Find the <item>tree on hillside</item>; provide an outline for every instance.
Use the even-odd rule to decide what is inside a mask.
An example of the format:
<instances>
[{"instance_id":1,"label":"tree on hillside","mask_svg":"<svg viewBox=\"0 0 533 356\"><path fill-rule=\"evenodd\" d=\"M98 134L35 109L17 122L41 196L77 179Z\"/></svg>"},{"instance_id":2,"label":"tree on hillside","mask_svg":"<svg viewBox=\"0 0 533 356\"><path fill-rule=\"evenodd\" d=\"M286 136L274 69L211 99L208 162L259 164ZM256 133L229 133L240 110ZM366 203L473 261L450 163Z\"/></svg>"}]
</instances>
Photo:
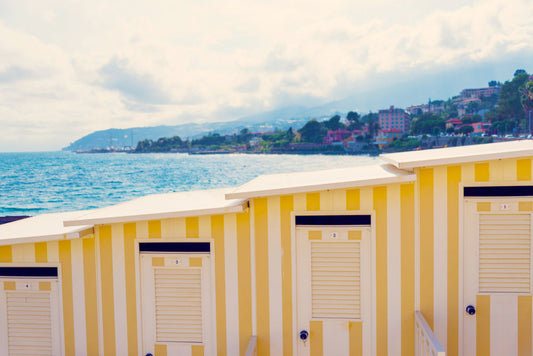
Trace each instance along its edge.
<instances>
[{"instance_id":1,"label":"tree on hillside","mask_svg":"<svg viewBox=\"0 0 533 356\"><path fill-rule=\"evenodd\" d=\"M520 72L510 81L506 81L502 86L499 99L497 111L499 115L500 119L510 119L516 121L522 119L524 116L524 110L521 101L521 96L520 89L524 87L527 82L529 82L529 74Z\"/></svg>"},{"instance_id":2,"label":"tree on hillside","mask_svg":"<svg viewBox=\"0 0 533 356\"><path fill-rule=\"evenodd\" d=\"M375 138L374 137L379 130L380 129L379 122L379 117L377 113L375 113L369 112L369 113L363 116L361 120L366 124L368 125L369 135L371 138Z\"/></svg>"},{"instance_id":3,"label":"tree on hillside","mask_svg":"<svg viewBox=\"0 0 533 356\"><path fill-rule=\"evenodd\" d=\"M466 135L468 135L474 131L473 127L468 125L464 126L463 126L459 129L459 133Z\"/></svg>"},{"instance_id":4,"label":"tree on hillside","mask_svg":"<svg viewBox=\"0 0 533 356\"><path fill-rule=\"evenodd\" d=\"M298 131L301 135L301 139L303 142L316 143L321 143L326 133L326 129L324 125L316 120L317 119L313 119L309 121Z\"/></svg>"},{"instance_id":5,"label":"tree on hillside","mask_svg":"<svg viewBox=\"0 0 533 356\"><path fill-rule=\"evenodd\" d=\"M360 130L362 126L361 117L357 112L349 111L346 117L347 122L348 120L348 125L347 129L352 130Z\"/></svg>"},{"instance_id":6,"label":"tree on hillside","mask_svg":"<svg viewBox=\"0 0 533 356\"><path fill-rule=\"evenodd\" d=\"M411 123L411 132L414 134L433 134L437 132L434 128L438 129L439 133L445 131L445 120L439 116L435 114L431 113L425 113L416 119Z\"/></svg>"},{"instance_id":7,"label":"tree on hillside","mask_svg":"<svg viewBox=\"0 0 533 356\"><path fill-rule=\"evenodd\" d=\"M337 130L341 128L344 128L344 126L340 121L341 117L339 115L335 115L328 120L324 122L325 125L328 130Z\"/></svg>"}]
</instances>

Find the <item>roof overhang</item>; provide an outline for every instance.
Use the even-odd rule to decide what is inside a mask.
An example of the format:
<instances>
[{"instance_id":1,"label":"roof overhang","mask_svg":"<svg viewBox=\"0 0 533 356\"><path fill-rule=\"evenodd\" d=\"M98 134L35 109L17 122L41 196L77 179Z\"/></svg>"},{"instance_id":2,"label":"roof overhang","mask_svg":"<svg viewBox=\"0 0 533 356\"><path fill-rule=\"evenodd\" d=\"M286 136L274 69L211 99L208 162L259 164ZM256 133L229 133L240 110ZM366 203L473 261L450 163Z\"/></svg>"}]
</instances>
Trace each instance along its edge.
<instances>
[{"instance_id":1,"label":"roof overhang","mask_svg":"<svg viewBox=\"0 0 533 356\"><path fill-rule=\"evenodd\" d=\"M226 194L226 199L243 199L279 195L283 195L337 189L343 189L367 186L407 182L412 182L416 180L416 175L410 173L396 168L394 166L380 164L382 165L373 165L315 171L281 174L263 175L237 188L233 191Z\"/></svg>"},{"instance_id":2,"label":"roof overhang","mask_svg":"<svg viewBox=\"0 0 533 356\"><path fill-rule=\"evenodd\" d=\"M418 151L403 152L379 155L383 161L391 164L400 169L412 170L413 168L478 162L501 159L526 157L533 156L533 140L519 140L513 141L496 143L443 148Z\"/></svg>"}]
</instances>

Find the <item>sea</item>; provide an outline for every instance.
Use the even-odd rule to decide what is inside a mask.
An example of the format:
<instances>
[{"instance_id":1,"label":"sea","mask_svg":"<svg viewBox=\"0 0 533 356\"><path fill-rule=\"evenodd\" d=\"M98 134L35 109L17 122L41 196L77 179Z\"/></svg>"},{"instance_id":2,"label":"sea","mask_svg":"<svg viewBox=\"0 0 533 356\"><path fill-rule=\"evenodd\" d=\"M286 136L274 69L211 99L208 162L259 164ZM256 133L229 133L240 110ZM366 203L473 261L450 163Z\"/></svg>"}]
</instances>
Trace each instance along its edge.
<instances>
[{"instance_id":1,"label":"sea","mask_svg":"<svg viewBox=\"0 0 533 356\"><path fill-rule=\"evenodd\" d=\"M16 153L0 153L0 216L15 216L26 215L33 216L46 213L93 209L112 205L150 194L239 186L260 175L266 174L368 165L376 162L376 157L343 155L234 154L191 155L181 153L143 154L109 153L79 154L71 152L62 151L58 152Z\"/></svg>"}]
</instances>

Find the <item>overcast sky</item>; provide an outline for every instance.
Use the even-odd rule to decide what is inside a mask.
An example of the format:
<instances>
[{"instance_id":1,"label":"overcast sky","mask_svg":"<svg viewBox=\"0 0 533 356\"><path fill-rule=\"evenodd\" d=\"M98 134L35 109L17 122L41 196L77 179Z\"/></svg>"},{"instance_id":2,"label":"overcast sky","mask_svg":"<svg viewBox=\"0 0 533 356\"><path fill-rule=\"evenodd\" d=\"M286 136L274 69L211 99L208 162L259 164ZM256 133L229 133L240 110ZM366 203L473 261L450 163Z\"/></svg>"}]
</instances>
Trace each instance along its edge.
<instances>
[{"instance_id":1,"label":"overcast sky","mask_svg":"<svg viewBox=\"0 0 533 356\"><path fill-rule=\"evenodd\" d=\"M30 151L57 150L95 130L208 121L224 121L291 105L313 106L398 82L404 83L403 90L415 97L429 97L406 82L418 83L438 73L444 73L446 82L464 79L465 69L477 73L470 86L484 86L489 79L504 80L510 78L517 67L528 70L533 58L533 0L438 1L418 0L293 0L223 1L201 0L188 1L82 0L0 0L0 151ZM444 99L457 93L440 87ZM384 106L394 103L394 98L383 98ZM353 108L365 111L373 108Z\"/></svg>"}]
</instances>

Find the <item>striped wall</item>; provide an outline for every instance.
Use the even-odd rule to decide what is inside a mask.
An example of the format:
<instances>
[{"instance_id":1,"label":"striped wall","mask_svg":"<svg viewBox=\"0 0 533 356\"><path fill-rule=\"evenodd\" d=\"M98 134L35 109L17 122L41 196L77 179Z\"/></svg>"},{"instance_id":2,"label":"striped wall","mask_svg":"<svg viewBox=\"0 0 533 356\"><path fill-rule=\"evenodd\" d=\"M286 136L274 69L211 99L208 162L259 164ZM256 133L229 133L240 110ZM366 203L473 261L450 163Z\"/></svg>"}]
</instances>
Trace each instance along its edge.
<instances>
[{"instance_id":1,"label":"striped wall","mask_svg":"<svg viewBox=\"0 0 533 356\"><path fill-rule=\"evenodd\" d=\"M214 287L217 355L243 355L251 335L258 335L258 355L296 355L297 336L296 319L297 302L295 263L295 241L292 218L293 212L341 213L362 211L373 212L373 300L372 311L374 327L369 335L364 335L360 322L348 323L349 355L361 355L364 348L379 356L414 354L414 311L419 309L450 356L459 355L463 344L462 327L463 313L461 263L462 185L532 183L532 159L508 159L488 162L414 169L418 179L416 183L376 186L250 199L250 210L244 213L159 220L97 226L94 237L73 240L0 246L0 263L60 263L61 295L64 331L64 350L67 355L137 355L141 353L141 332L138 263L135 239L195 241L211 240L214 247ZM532 296L521 296L509 303L509 311L515 321L518 338L516 345L517 355L532 355ZM490 341L499 330L490 327L499 313L488 296L478 296L477 304L486 307L476 317L478 340L477 355L485 355L499 346ZM332 354L326 339L330 332L319 322L312 322L312 355Z\"/></svg>"}]
</instances>

